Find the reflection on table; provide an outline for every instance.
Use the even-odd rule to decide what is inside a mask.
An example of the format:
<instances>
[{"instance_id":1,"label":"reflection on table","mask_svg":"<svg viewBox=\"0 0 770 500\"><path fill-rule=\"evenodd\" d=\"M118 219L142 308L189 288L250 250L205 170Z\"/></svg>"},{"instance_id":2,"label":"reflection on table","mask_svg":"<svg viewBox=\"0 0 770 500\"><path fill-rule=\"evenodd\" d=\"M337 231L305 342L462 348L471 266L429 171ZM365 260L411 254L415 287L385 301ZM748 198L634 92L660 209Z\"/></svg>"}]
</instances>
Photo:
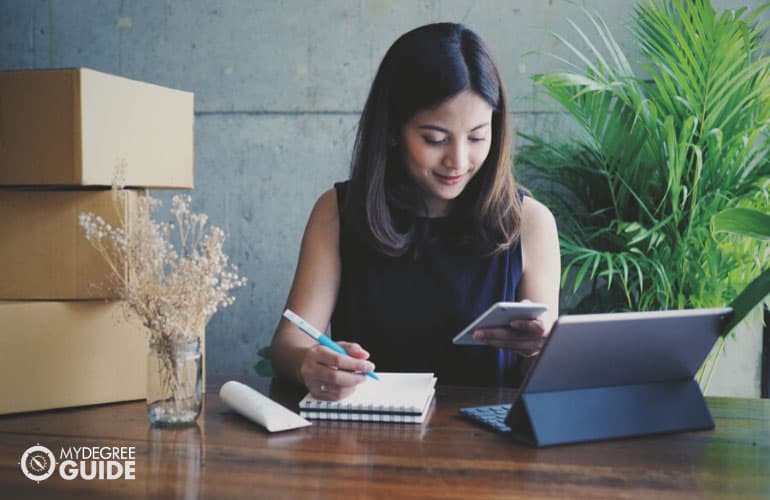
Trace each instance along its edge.
<instances>
[{"instance_id":1,"label":"reflection on table","mask_svg":"<svg viewBox=\"0 0 770 500\"><path fill-rule=\"evenodd\" d=\"M513 390L438 386L435 407L424 424L400 424L318 421L309 427L272 435L228 409L216 395L225 378L212 376L197 426L175 429L150 428L143 401L0 417L0 478L4 498L80 498L92 494L102 496L179 498L278 497L481 498L485 497L632 498L770 498L770 400L707 398L717 428L711 430L538 449L521 445L460 418L459 407L510 402L516 394ZM136 450L135 480L76 480L66 481L56 474L38 484L22 475L19 464L23 452L37 442L53 451L72 446L131 446ZM296 411L302 390L265 379L240 379Z\"/></svg>"}]
</instances>

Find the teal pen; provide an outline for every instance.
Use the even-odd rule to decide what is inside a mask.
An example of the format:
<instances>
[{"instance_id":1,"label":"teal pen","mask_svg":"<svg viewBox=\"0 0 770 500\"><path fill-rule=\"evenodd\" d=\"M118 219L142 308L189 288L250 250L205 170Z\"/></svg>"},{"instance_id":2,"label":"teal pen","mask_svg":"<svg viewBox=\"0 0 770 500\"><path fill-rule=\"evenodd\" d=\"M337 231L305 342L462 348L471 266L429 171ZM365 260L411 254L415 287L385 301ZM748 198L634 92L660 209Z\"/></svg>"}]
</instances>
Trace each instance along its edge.
<instances>
[{"instance_id":1,"label":"teal pen","mask_svg":"<svg viewBox=\"0 0 770 500\"><path fill-rule=\"evenodd\" d=\"M344 349L330 338L319 331L301 317L289 309L285 309L283 316L305 333L314 339L322 345L329 348L338 353L348 356L351 356ZM373 371L369 371L364 374L376 380L380 379Z\"/></svg>"}]
</instances>

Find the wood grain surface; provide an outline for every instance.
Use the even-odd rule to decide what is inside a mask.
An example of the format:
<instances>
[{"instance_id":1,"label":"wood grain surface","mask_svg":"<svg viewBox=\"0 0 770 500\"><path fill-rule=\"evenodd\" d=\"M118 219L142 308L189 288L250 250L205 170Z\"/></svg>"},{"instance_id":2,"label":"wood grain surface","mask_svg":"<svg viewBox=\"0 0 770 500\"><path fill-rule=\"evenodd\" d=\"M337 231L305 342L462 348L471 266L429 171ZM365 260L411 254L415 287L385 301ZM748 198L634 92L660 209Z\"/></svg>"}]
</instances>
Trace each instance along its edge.
<instances>
[{"instance_id":1,"label":"wood grain surface","mask_svg":"<svg viewBox=\"0 0 770 500\"><path fill-rule=\"evenodd\" d=\"M272 434L227 409L216 394L226 378L211 376L202 414L195 426L178 429L156 429L149 426L144 401L5 416L0 417L0 498L10 498L267 498L742 498L770 498L770 401L757 399L706 398L717 426L712 430L536 449L522 445L466 421L457 415L460 407L512 401L513 390L439 386L434 409L425 424L395 424L319 422L308 428ZM24 450L38 443L58 454L62 448L85 446L132 446L136 452L135 480L65 480L57 474L37 484L23 476L19 464ZM263 379L240 379L295 410L302 391Z\"/></svg>"}]
</instances>

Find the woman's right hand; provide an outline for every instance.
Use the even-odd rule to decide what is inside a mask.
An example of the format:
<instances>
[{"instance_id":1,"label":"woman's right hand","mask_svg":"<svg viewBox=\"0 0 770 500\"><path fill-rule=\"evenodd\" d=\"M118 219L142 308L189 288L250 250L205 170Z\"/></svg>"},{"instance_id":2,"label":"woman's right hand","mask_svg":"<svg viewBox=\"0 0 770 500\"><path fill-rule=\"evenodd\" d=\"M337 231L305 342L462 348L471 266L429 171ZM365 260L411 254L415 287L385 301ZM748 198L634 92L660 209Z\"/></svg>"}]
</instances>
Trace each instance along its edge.
<instances>
[{"instance_id":1,"label":"woman's right hand","mask_svg":"<svg viewBox=\"0 0 770 500\"><path fill-rule=\"evenodd\" d=\"M368 360L370 354L357 343L337 342L350 356L345 356L319 344L309 347L304 356L300 369L300 375L301 379L314 398L326 400L336 400L346 397L354 392L356 386L367 379L363 372L374 371L374 364Z\"/></svg>"}]
</instances>

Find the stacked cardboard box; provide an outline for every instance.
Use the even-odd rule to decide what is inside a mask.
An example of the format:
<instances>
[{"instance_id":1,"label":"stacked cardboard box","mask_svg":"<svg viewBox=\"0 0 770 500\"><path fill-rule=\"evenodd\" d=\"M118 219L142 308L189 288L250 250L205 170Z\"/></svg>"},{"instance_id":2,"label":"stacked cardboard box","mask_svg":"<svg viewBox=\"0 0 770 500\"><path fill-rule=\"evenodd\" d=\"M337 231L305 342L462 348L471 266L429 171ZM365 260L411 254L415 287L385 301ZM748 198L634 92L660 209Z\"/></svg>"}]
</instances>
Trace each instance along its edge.
<instances>
[{"instance_id":1,"label":"stacked cardboard box","mask_svg":"<svg viewBox=\"0 0 770 500\"><path fill-rule=\"evenodd\" d=\"M146 388L147 333L137 317L126 316L122 303L115 301L107 286L111 269L85 238L77 220L81 212L94 212L114 226L123 221L130 226L137 197L144 188L193 188L193 94L81 68L73 69L0 72L0 299L0 414L138 399L143 399ZM110 188L117 163L125 164L125 185L138 189L124 193L115 204Z\"/></svg>"}]
</instances>

